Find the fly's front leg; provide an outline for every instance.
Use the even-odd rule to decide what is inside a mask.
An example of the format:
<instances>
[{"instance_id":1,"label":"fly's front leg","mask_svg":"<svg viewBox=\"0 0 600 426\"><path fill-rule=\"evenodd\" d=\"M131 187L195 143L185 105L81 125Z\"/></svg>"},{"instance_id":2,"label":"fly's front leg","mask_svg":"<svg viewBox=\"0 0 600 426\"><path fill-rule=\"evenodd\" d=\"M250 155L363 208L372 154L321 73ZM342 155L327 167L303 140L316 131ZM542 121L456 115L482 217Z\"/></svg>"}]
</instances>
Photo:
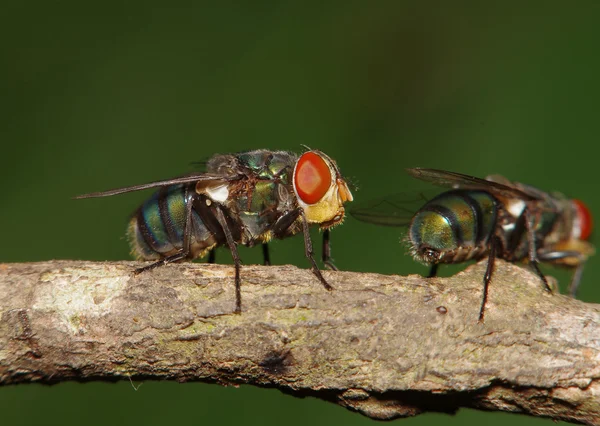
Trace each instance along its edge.
<instances>
[{"instance_id":1,"label":"fly's front leg","mask_svg":"<svg viewBox=\"0 0 600 426\"><path fill-rule=\"evenodd\" d=\"M577 291L580 283L583 271L584 266L584 262L583 264L578 265L575 270L568 288L568 292L571 297L576 298Z\"/></svg>"},{"instance_id":2,"label":"fly's front leg","mask_svg":"<svg viewBox=\"0 0 600 426\"><path fill-rule=\"evenodd\" d=\"M310 237L309 228L305 215L301 209L296 209L282 216L276 223L272 229L275 238L281 238L285 236L287 231L296 221L301 216L305 247L305 254L311 263L311 270L327 290L331 290L333 289L325 279L318 268L314 259L313 254L312 242Z\"/></svg>"},{"instance_id":3,"label":"fly's front leg","mask_svg":"<svg viewBox=\"0 0 600 426\"><path fill-rule=\"evenodd\" d=\"M325 266L330 269L334 271L340 270L333 264L331 257L330 235L330 231L328 228L323 231L322 250L322 260Z\"/></svg>"},{"instance_id":4,"label":"fly's front leg","mask_svg":"<svg viewBox=\"0 0 600 426\"><path fill-rule=\"evenodd\" d=\"M191 239L192 225L191 227L192 219L192 200L187 188L186 187L185 196L186 203L185 206L185 217L183 233L183 242L182 249L176 253L147 266L135 269L134 274L136 275L143 272L151 270L164 265L185 259L189 256Z\"/></svg>"},{"instance_id":5,"label":"fly's front leg","mask_svg":"<svg viewBox=\"0 0 600 426\"><path fill-rule=\"evenodd\" d=\"M545 287L546 291L553 293L548 283L546 278L539 268L538 263L538 259L535 238L535 228L534 217L530 211L528 207L526 207L522 214L525 215L525 221L528 241L529 255L529 261L536 272L541 279Z\"/></svg>"},{"instance_id":6,"label":"fly's front leg","mask_svg":"<svg viewBox=\"0 0 600 426\"><path fill-rule=\"evenodd\" d=\"M234 312L238 314L241 313L241 288L240 273L241 261L237 249L237 245L233 238L232 234L222 209L220 206L216 206L216 217L223 230L227 244L231 252L235 268L235 284L236 304Z\"/></svg>"},{"instance_id":7,"label":"fly's front leg","mask_svg":"<svg viewBox=\"0 0 600 426\"><path fill-rule=\"evenodd\" d=\"M538 259L543 262L554 262L558 260L568 259L571 258L576 259L576 267L569 285L568 290L569 295L575 298L580 282L587 256L577 251L554 251L546 252L542 251L538 253Z\"/></svg>"},{"instance_id":8,"label":"fly's front leg","mask_svg":"<svg viewBox=\"0 0 600 426\"><path fill-rule=\"evenodd\" d=\"M332 290L333 288L325 279L322 275L317 265L313 256L313 250L311 236L310 238L309 226L303 211L301 211L300 214L302 221L303 230L305 247L305 254L311 263L311 269L327 290Z\"/></svg>"}]
</instances>

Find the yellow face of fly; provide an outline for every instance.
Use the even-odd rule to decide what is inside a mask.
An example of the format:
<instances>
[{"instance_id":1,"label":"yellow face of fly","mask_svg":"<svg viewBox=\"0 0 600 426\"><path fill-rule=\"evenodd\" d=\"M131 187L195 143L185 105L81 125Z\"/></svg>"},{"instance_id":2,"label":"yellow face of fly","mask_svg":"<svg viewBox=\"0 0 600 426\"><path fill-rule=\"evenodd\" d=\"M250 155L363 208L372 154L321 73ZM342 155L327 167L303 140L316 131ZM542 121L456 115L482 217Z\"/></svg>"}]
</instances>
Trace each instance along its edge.
<instances>
[{"instance_id":1,"label":"yellow face of fly","mask_svg":"<svg viewBox=\"0 0 600 426\"><path fill-rule=\"evenodd\" d=\"M352 201L353 197L345 181L342 177L334 161L322 152L318 151L308 151L299 158L294 168L293 181L294 191L297 197L299 206L304 210L305 217L309 223L318 224L323 228L328 228L342 222L345 212L343 204L348 201Z\"/></svg>"}]
</instances>

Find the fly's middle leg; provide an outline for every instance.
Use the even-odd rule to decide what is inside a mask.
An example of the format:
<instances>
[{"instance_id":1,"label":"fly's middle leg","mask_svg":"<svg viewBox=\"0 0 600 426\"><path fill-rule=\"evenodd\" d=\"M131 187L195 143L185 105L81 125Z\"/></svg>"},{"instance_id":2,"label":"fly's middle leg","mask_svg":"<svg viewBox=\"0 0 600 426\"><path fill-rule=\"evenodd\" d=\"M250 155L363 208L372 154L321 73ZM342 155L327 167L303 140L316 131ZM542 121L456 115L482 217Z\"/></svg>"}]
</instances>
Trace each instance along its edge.
<instances>
[{"instance_id":1,"label":"fly's middle leg","mask_svg":"<svg viewBox=\"0 0 600 426\"><path fill-rule=\"evenodd\" d=\"M534 221L535 219L534 215L530 212L529 208L526 207L522 214L525 215L525 221L527 233L528 245L529 250L528 257L530 263L537 274L541 279L547 292L552 293L552 290L549 285L545 276L539 268L538 263L538 259L536 246L535 241L535 225Z\"/></svg>"},{"instance_id":2,"label":"fly's middle leg","mask_svg":"<svg viewBox=\"0 0 600 426\"><path fill-rule=\"evenodd\" d=\"M221 207L217 205L216 210L216 217L223 231L234 262L235 270L235 284L236 304L234 312L238 314L241 313L241 286L240 275L241 261L237 250L237 246L234 240L225 216Z\"/></svg>"},{"instance_id":3,"label":"fly's middle leg","mask_svg":"<svg viewBox=\"0 0 600 426\"><path fill-rule=\"evenodd\" d=\"M485 310L488 294L488 289L493 273L497 250L500 243L496 236L492 236L487 265L483 280L483 286L482 299L478 319L479 322L483 322Z\"/></svg>"}]
</instances>

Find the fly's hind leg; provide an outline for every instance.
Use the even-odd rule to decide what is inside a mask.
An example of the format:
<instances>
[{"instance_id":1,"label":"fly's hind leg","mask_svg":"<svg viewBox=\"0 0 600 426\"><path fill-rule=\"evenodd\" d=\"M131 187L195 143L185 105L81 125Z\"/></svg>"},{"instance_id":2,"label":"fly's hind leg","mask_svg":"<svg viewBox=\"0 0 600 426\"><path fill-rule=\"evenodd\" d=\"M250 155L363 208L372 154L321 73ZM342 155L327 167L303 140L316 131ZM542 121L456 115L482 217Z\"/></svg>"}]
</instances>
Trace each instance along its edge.
<instances>
[{"instance_id":1,"label":"fly's hind leg","mask_svg":"<svg viewBox=\"0 0 600 426\"><path fill-rule=\"evenodd\" d=\"M136 275L156 268L164 265L182 260L188 257L188 253L182 250L170 256L168 256L156 262L146 266L135 269L134 274Z\"/></svg>"},{"instance_id":2,"label":"fly's hind leg","mask_svg":"<svg viewBox=\"0 0 600 426\"><path fill-rule=\"evenodd\" d=\"M262 244L263 260L263 264L266 266L270 266L271 264L270 258L269 249L268 243L264 243Z\"/></svg>"},{"instance_id":3,"label":"fly's hind leg","mask_svg":"<svg viewBox=\"0 0 600 426\"><path fill-rule=\"evenodd\" d=\"M148 271L167 264L183 260L189 257L190 251L191 236L192 228L191 224L192 206L193 204L186 188L185 197L186 201L185 218L183 234L183 244L181 249L175 253L147 266L135 269L134 274L135 276L143 272Z\"/></svg>"},{"instance_id":4,"label":"fly's hind leg","mask_svg":"<svg viewBox=\"0 0 600 426\"><path fill-rule=\"evenodd\" d=\"M216 205L216 217L223 231L234 262L235 270L235 290L236 300L235 313L237 314L241 313L241 286L240 275L241 261L237 250L237 246L234 240L225 216L221 207Z\"/></svg>"},{"instance_id":5,"label":"fly's hind leg","mask_svg":"<svg viewBox=\"0 0 600 426\"><path fill-rule=\"evenodd\" d=\"M330 229L326 229L323 231L322 250L322 260L324 265L329 269L335 271L339 270L335 265L332 260L331 256L330 233Z\"/></svg>"},{"instance_id":6,"label":"fly's hind leg","mask_svg":"<svg viewBox=\"0 0 600 426\"><path fill-rule=\"evenodd\" d=\"M438 269L439 265L438 263L433 263L435 264L431 264L430 270L428 275L427 278L432 278L437 276Z\"/></svg>"}]
</instances>

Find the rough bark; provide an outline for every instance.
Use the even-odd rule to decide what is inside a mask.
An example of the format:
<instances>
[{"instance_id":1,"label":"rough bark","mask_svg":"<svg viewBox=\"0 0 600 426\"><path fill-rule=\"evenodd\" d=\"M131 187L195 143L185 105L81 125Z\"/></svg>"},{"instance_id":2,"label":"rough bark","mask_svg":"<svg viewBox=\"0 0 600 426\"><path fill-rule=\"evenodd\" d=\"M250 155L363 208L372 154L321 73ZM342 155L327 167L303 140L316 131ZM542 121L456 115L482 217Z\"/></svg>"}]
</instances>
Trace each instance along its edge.
<instances>
[{"instance_id":1,"label":"rough bark","mask_svg":"<svg viewBox=\"0 0 600 426\"><path fill-rule=\"evenodd\" d=\"M195 380L274 387L298 396L310 395L337 403L376 419L388 419L431 411L453 412L462 407L507 411L595 425L600 424L600 305L586 304L561 295L545 293L538 277L527 270L498 260L490 290L484 323L477 321L485 263L476 265L450 278L427 279L414 275L406 277L346 272L324 272L335 289L328 293L310 272L290 266L271 267L247 266L242 268L242 315L233 314L235 303L232 265L175 264L135 276L131 272L137 264L132 262L106 263L56 261L52 262L0 265L0 384L43 382L137 379Z\"/></svg>"}]
</instances>

